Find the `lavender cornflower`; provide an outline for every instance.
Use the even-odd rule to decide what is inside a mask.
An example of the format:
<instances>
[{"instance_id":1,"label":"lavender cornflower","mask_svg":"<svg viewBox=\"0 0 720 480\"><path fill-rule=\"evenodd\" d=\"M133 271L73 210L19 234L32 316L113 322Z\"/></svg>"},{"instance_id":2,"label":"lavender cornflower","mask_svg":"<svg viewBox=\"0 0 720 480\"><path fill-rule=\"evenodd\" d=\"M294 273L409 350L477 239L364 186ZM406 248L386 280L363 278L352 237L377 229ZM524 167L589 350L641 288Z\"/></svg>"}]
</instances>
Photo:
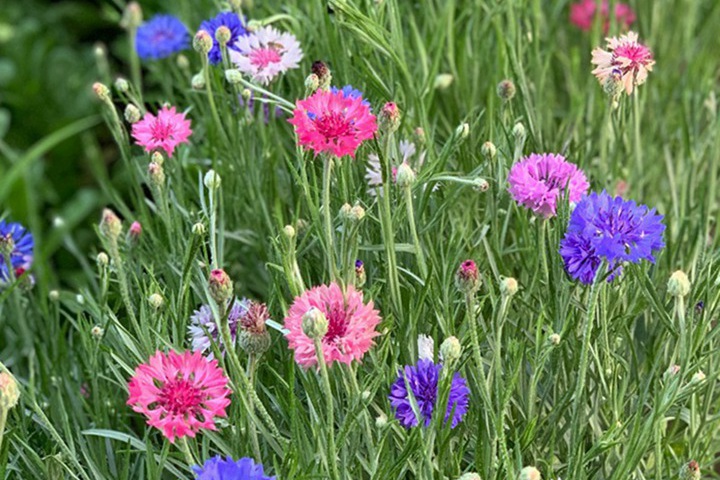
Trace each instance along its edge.
<instances>
[{"instance_id":1,"label":"lavender cornflower","mask_svg":"<svg viewBox=\"0 0 720 480\"><path fill-rule=\"evenodd\" d=\"M569 275L585 284L592 284L600 264L605 261L609 282L622 273L622 264L626 262L638 263L642 260L655 261L654 254L665 246L663 239L665 226L662 222L663 216L656 213L656 210L618 197L613 197L604 190L600 195L594 192L582 198L572 213L566 234L560 245L560 252L565 264L565 268Z\"/></svg>"},{"instance_id":2,"label":"lavender cornflower","mask_svg":"<svg viewBox=\"0 0 720 480\"><path fill-rule=\"evenodd\" d=\"M213 18L202 22L200 29L209 33L213 43L212 47L208 53L208 58L211 64L215 65L221 62L222 58L222 54L220 46L215 36L216 31L219 27L224 26L230 30L231 35L227 45L228 49L239 51L236 42L239 37L244 36L248 34L243 21L237 14L230 12L221 12Z\"/></svg>"},{"instance_id":3,"label":"lavender cornflower","mask_svg":"<svg viewBox=\"0 0 720 480\"><path fill-rule=\"evenodd\" d=\"M437 401L440 379L440 372L443 366L428 359L422 359L414 366L405 366L403 370L399 371L397 380L392 384L389 400L395 412L396 417L404 427L409 428L419 425L418 419L413 410L408 388L409 387L416 402L423 425L427 427L430 423ZM455 428L460 422L468 410L469 398L469 390L465 379L455 372L452 379L447 407L444 419L446 423L452 414L451 428Z\"/></svg>"},{"instance_id":4,"label":"lavender cornflower","mask_svg":"<svg viewBox=\"0 0 720 480\"><path fill-rule=\"evenodd\" d=\"M33 260L33 254L34 242L32 234L27 231L21 224L0 220L0 283L7 281L10 277L6 258L9 258L10 263L10 267L16 276L20 275L31 267Z\"/></svg>"},{"instance_id":5,"label":"lavender cornflower","mask_svg":"<svg viewBox=\"0 0 720 480\"><path fill-rule=\"evenodd\" d=\"M206 461L202 467L198 466L192 467L196 480L228 480L232 479L255 480L276 480L275 476L266 476L262 464L256 464L252 458L245 457L235 461L230 457L224 458L217 456Z\"/></svg>"},{"instance_id":6,"label":"lavender cornflower","mask_svg":"<svg viewBox=\"0 0 720 480\"><path fill-rule=\"evenodd\" d=\"M166 58L178 52L189 48L190 42L190 36L186 27L179 19L171 15L156 15L139 27L136 34L136 50L139 57L144 60L156 60Z\"/></svg>"},{"instance_id":7,"label":"lavender cornflower","mask_svg":"<svg viewBox=\"0 0 720 480\"><path fill-rule=\"evenodd\" d=\"M224 353L226 347L220 334L219 328L212 311L209 305L202 305L191 317L191 325L187 326L193 351L209 352L208 356L209 360L214 358L211 347L212 343L216 344L220 352ZM239 300L235 299L228 315L228 321L231 337L233 344L231 347L235 346L238 330L241 326L241 322L243 318L249 310L249 302L247 299Z\"/></svg>"}]
</instances>

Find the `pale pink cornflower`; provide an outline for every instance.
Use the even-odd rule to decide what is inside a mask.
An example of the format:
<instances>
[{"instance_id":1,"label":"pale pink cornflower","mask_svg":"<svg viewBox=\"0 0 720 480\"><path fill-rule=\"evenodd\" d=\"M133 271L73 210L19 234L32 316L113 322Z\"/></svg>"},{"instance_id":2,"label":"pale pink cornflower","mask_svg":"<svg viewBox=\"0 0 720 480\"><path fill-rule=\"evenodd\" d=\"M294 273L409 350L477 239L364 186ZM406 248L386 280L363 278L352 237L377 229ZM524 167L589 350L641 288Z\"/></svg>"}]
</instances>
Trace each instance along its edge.
<instances>
[{"instance_id":1,"label":"pale pink cornflower","mask_svg":"<svg viewBox=\"0 0 720 480\"><path fill-rule=\"evenodd\" d=\"M592 64L597 66L592 72L604 87L608 81L614 81L621 85L628 95L632 94L635 86L643 84L646 80L655 63L651 50L646 46L638 42L638 34L634 32L629 32L619 37L611 37L606 39L606 50L598 47L592 51Z\"/></svg>"},{"instance_id":2,"label":"pale pink cornflower","mask_svg":"<svg viewBox=\"0 0 720 480\"><path fill-rule=\"evenodd\" d=\"M557 201L567 194L569 202L575 203L587 192L589 185L583 172L575 165L566 161L562 155L556 154L531 154L512 166L508 176L510 187L508 191L517 202L546 218L556 215Z\"/></svg>"},{"instance_id":3,"label":"pale pink cornflower","mask_svg":"<svg viewBox=\"0 0 720 480\"><path fill-rule=\"evenodd\" d=\"M298 100L292 117L288 121L294 125L298 138L299 144L305 148L313 150L315 154L328 153L338 157L348 155L353 158L357 149L363 141L372 138L377 130L376 118L371 112L369 104L359 94L347 94L342 90L318 90L311 96L304 100Z\"/></svg>"},{"instance_id":4,"label":"pale pink cornflower","mask_svg":"<svg viewBox=\"0 0 720 480\"><path fill-rule=\"evenodd\" d=\"M150 152L162 149L171 157L176 146L183 143L187 143L189 137L192 133L190 120L185 118L185 113L176 113L176 107L163 106L156 116L149 112L144 115L142 119L132 125L132 135L138 145L144 147L147 152Z\"/></svg>"},{"instance_id":5,"label":"pale pink cornflower","mask_svg":"<svg viewBox=\"0 0 720 480\"><path fill-rule=\"evenodd\" d=\"M201 429L216 430L214 418L227 416L226 408L230 403L229 397L228 379L217 364L217 360L209 360L200 353L187 351L181 354L170 350L167 354L157 351L155 355L150 357L148 363L139 365L128 384L129 396L127 403L136 412L146 414L148 425L158 428L172 444L176 438L187 436L192 437Z\"/></svg>"},{"instance_id":6,"label":"pale pink cornflower","mask_svg":"<svg viewBox=\"0 0 720 480\"><path fill-rule=\"evenodd\" d=\"M368 187L367 191L370 196L383 195L382 176L382 171L379 157L374 153L368 154L368 163L366 169L365 177ZM407 163L416 171L420 169L424 163L426 152L422 151L416 158L417 149L414 143L406 140L400 140L398 149L401 157L400 164ZM391 168L393 184L396 180L398 166L394 165ZM437 184L433 190L437 189Z\"/></svg>"},{"instance_id":7,"label":"pale pink cornflower","mask_svg":"<svg viewBox=\"0 0 720 480\"><path fill-rule=\"evenodd\" d=\"M297 68L303 57L303 53L296 38L291 33L282 33L271 26L263 27L248 35L238 37L235 43L236 50L229 50L230 59L240 71L250 76L255 81L261 84L266 85L279 75L290 69Z\"/></svg>"},{"instance_id":8,"label":"pale pink cornflower","mask_svg":"<svg viewBox=\"0 0 720 480\"><path fill-rule=\"evenodd\" d=\"M373 338L380 334L375 330L381 319L378 311L373 308L373 301L363 304L363 293L354 289L353 285L348 285L344 293L337 283L318 286L304 292L293 301L283 325L289 331L286 335L290 348L294 350L295 361L300 365L307 368L317 365L318 361L313 340L304 333L302 328L303 316L314 307L326 317L328 324L327 332L320 341L324 358L328 365L338 362L350 365L353 360L360 360L373 344Z\"/></svg>"},{"instance_id":9,"label":"pale pink cornflower","mask_svg":"<svg viewBox=\"0 0 720 480\"><path fill-rule=\"evenodd\" d=\"M591 30L596 14L598 0L582 0L575 3L570 6L570 21L575 25L582 30L587 31ZM615 3L615 19L622 29L628 29L636 19L635 13L629 5L622 3ZM602 0L600 11L600 16L603 27L603 32L607 33L609 29L609 4L608 0Z\"/></svg>"}]
</instances>

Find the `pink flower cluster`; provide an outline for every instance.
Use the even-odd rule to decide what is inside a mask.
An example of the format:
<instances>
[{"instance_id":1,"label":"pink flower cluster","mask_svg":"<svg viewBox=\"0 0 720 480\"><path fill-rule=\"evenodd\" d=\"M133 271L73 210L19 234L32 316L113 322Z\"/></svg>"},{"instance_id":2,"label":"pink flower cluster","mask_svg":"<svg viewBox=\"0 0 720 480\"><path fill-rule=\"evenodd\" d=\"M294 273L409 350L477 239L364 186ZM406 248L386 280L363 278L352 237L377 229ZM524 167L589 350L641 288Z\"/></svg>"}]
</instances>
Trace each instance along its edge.
<instances>
[{"instance_id":1,"label":"pink flower cluster","mask_svg":"<svg viewBox=\"0 0 720 480\"><path fill-rule=\"evenodd\" d=\"M191 127L191 122L185 118L185 113L177 113L175 107L163 106L156 116L148 112L144 115L142 119L132 125L132 135L138 145L144 147L147 152L151 152L162 149L171 157L176 147L181 144L187 143L189 137L192 133Z\"/></svg>"},{"instance_id":2,"label":"pink flower cluster","mask_svg":"<svg viewBox=\"0 0 720 480\"><path fill-rule=\"evenodd\" d=\"M596 0L583 0L571 5L570 10L570 21L579 28L585 31L590 31L596 16L597 8L599 2ZM622 3L615 3L615 18L617 22L622 28L627 29L633 24L636 19L635 13L629 5ZM607 33L609 29L609 4L608 0L601 0L600 16L603 27L603 32Z\"/></svg>"}]
</instances>

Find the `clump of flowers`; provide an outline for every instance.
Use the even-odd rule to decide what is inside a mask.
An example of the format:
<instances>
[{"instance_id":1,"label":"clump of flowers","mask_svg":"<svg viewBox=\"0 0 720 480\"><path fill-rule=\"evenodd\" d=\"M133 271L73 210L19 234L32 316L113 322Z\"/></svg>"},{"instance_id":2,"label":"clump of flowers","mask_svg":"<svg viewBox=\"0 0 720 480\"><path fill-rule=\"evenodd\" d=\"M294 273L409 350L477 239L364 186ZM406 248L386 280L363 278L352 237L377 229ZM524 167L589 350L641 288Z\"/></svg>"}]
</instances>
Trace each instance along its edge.
<instances>
[{"instance_id":1,"label":"clump of flowers","mask_svg":"<svg viewBox=\"0 0 720 480\"><path fill-rule=\"evenodd\" d=\"M325 153L340 157L347 155L354 158L357 149L363 141L372 138L377 130L376 117L371 113L369 105L360 95L346 94L342 90L328 91L319 89L307 99L298 101L292 118L287 121L294 125L300 146L312 150L317 154Z\"/></svg>"},{"instance_id":2,"label":"clump of flowers","mask_svg":"<svg viewBox=\"0 0 720 480\"><path fill-rule=\"evenodd\" d=\"M597 13L597 0L582 0L575 3L570 6L570 21L579 28L584 31L590 31ZM629 5L622 3L616 3L614 11L615 18L617 22L621 27L626 29L630 27L636 19L636 14ZM603 32L607 33L610 25L609 16L609 4L608 0L603 0L600 9L600 16L603 27Z\"/></svg>"},{"instance_id":3,"label":"clump of flowers","mask_svg":"<svg viewBox=\"0 0 720 480\"><path fill-rule=\"evenodd\" d=\"M33 260L34 239L32 235L25 227L18 223L0 220L0 283L7 281L10 277L11 270L16 277L22 274L31 267Z\"/></svg>"},{"instance_id":4,"label":"clump of flowers","mask_svg":"<svg viewBox=\"0 0 720 480\"><path fill-rule=\"evenodd\" d=\"M146 22L139 26L136 33L136 48L139 58L146 60L156 60L165 58L190 47L190 36L185 25L177 18L171 15L162 14L164 15L156 15Z\"/></svg>"},{"instance_id":5,"label":"clump of flowers","mask_svg":"<svg viewBox=\"0 0 720 480\"><path fill-rule=\"evenodd\" d=\"M275 476L266 476L262 464L256 464L252 458L245 457L235 461L230 457L224 458L217 456L208 460L201 466L194 466L193 471L197 480L228 480L232 479L253 480L276 480Z\"/></svg>"},{"instance_id":6,"label":"clump of flowers","mask_svg":"<svg viewBox=\"0 0 720 480\"><path fill-rule=\"evenodd\" d=\"M392 385L389 400L397 418L404 427L409 428L416 426L421 422L426 427L430 424L434 410L438 401L439 388L442 365L436 364L430 359L422 359L414 366L406 366L398 372L398 377ZM455 428L461 421L468 410L470 393L465 379L455 372L452 379L444 422L451 421L451 427ZM410 394L418 408L419 419L413 410Z\"/></svg>"},{"instance_id":7,"label":"clump of flowers","mask_svg":"<svg viewBox=\"0 0 720 480\"><path fill-rule=\"evenodd\" d=\"M192 134L191 125L191 121L185 118L185 113L177 113L175 107L163 106L156 116L149 112L144 115L141 121L137 122L132 125L132 135L137 144L145 148L145 151L150 152L161 149L165 151L170 158L176 147L181 144L188 142L188 138Z\"/></svg>"},{"instance_id":8,"label":"clump of flowers","mask_svg":"<svg viewBox=\"0 0 720 480\"><path fill-rule=\"evenodd\" d=\"M314 341L303 332L303 317L314 308L321 313L327 321L327 330L320 340L323 356L329 366L336 361L350 365L353 360L360 360L373 344L373 339L379 334L375 329L381 319L378 311L373 308L373 301L363 304L363 294L350 284L344 292L337 283L318 286L304 292L294 300L285 319L285 328L290 331L286 334L290 348L294 350L296 363L306 368L317 365L318 361L315 350Z\"/></svg>"},{"instance_id":9,"label":"clump of flowers","mask_svg":"<svg viewBox=\"0 0 720 480\"><path fill-rule=\"evenodd\" d=\"M613 197L604 190L601 194L595 192L582 198L571 215L567 232L560 244L560 254L564 261L566 270L570 276L586 284L593 283L601 263L605 261L607 275L610 282L619 275L625 262L638 263L642 260L655 261L655 253L664 247L663 234L666 226L662 223L663 216L656 213L656 210L618 197Z\"/></svg>"},{"instance_id":10,"label":"clump of flowers","mask_svg":"<svg viewBox=\"0 0 720 480\"><path fill-rule=\"evenodd\" d=\"M532 154L513 165L508 176L509 187L508 191L517 202L530 209L537 214L548 218L556 215L557 201L567 194L569 201L574 204L587 192L589 185L583 172L575 165L566 161L561 154Z\"/></svg>"},{"instance_id":11,"label":"clump of flowers","mask_svg":"<svg viewBox=\"0 0 720 480\"><path fill-rule=\"evenodd\" d=\"M372 196L383 195L382 169L378 155L374 153L368 155L368 163L366 169L365 177L368 187L367 193ZM404 164L409 165L414 171L418 171L423 166L427 152L423 151L416 156L417 150L416 145L412 142L405 140L399 141L399 151L401 160L400 165ZM399 165L392 167L392 181L397 182L397 174Z\"/></svg>"},{"instance_id":12,"label":"clump of flowers","mask_svg":"<svg viewBox=\"0 0 720 480\"><path fill-rule=\"evenodd\" d=\"M217 29L223 26L227 28L230 32L230 37L227 43L228 50L232 50L239 51L238 47L236 43L239 38L248 34L248 33L241 18L237 14L230 12L221 12L213 18L205 21L201 23L200 30L207 31L213 42L212 46L208 53L208 58L211 64L215 65L222 61L222 52L219 43L215 37Z\"/></svg>"},{"instance_id":13,"label":"clump of flowers","mask_svg":"<svg viewBox=\"0 0 720 480\"><path fill-rule=\"evenodd\" d=\"M605 88L609 88L607 83L615 84L624 89L628 96L634 92L634 87L643 84L646 80L655 63L651 50L646 46L638 42L638 34L632 31L618 37L606 38L606 50L598 47L592 51L592 64L597 66L592 72Z\"/></svg>"},{"instance_id":14,"label":"clump of flowers","mask_svg":"<svg viewBox=\"0 0 720 480\"><path fill-rule=\"evenodd\" d=\"M188 327L192 350L204 353L209 352L207 356L212 360L213 356L211 345L216 344L219 350L224 353L227 347L224 343L220 334L219 327L216 322L210 305L202 305L197 311L196 309L190 319L191 323ZM242 301L235 299L230 308L227 319L233 344L234 345L236 340L241 320L249 311L249 300L243 299Z\"/></svg>"},{"instance_id":15,"label":"clump of flowers","mask_svg":"<svg viewBox=\"0 0 720 480\"><path fill-rule=\"evenodd\" d=\"M200 352L185 352L181 354L173 351L166 354L159 351L149 359L148 363L139 365L128 384L129 396L127 403L136 412L144 414L148 419L148 425L158 428L171 443L177 438L188 436L194 437L200 429L216 430L214 417L226 417L226 408L230 403L229 397L228 379L217 364L217 360L211 360L202 356Z\"/></svg>"},{"instance_id":16,"label":"clump of flowers","mask_svg":"<svg viewBox=\"0 0 720 480\"><path fill-rule=\"evenodd\" d=\"M229 52L230 59L240 71L248 75L255 81L263 85L267 85L279 75L291 69L297 68L303 57L303 53L296 38L291 33L282 33L269 25L247 35L238 37L235 43L235 49Z\"/></svg>"}]
</instances>

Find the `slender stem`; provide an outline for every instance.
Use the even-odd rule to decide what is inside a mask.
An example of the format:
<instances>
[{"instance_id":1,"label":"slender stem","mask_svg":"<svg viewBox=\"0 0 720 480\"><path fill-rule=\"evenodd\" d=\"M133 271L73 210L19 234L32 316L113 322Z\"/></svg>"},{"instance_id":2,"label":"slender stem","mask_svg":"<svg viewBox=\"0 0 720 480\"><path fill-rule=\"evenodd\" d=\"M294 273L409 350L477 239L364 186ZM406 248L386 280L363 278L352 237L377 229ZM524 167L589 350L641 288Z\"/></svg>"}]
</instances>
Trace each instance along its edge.
<instances>
[{"instance_id":1,"label":"slender stem","mask_svg":"<svg viewBox=\"0 0 720 480\"><path fill-rule=\"evenodd\" d=\"M333 395L326 363L324 357L321 344L319 339L314 339L316 353L321 372L324 394L326 398L326 412L327 418L326 418L328 438L328 460L331 472L331 478L338 479L337 452L335 442L335 434L334 430L335 426L334 417L334 404Z\"/></svg>"},{"instance_id":2,"label":"slender stem","mask_svg":"<svg viewBox=\"0 0 720 480\"><path fill-rule=\"evenodd\" d=\"M212 85L209 64L207 55L202 55L203 59L203 71L205 78L206 90L211 111L213 118L227 145L231 143L228 138L222 123L216 106L212 89Z\"/></svg>"},{"instance_id":3,"label":"slender stem","mask_svg":"<svg viewBox=\"0 0 720 480\"><path fill-rule=\"evenodd\" d=\"M642 173L644 172L643 165L643 156L641 139L640 134L640 101L638 92L636 90L633 96L633 120L634 142L634 147L637 170L634 178L639 179L643 177Z\"/></svg>"},{"instance_id":4,"label":"slender stem","mask_svg":"<svg viewBox=\"0 0 720 480\"><path fill-rule=\"evenodd\" d=\"M390 152L393 139L392 133L385 140L386 144L384 153L381 157L383 173L383 187L382 200L379 205L381 220L381 232L387 258L387 273L391 296L395 308L399 309L401 305L401 299L394 239L394 232L392 224L390 197L393 185L392 178L392 171L390 165Z\"/></svg>"},{"instance_id":5,"label":"slender stem","mask_svg":"<svg viewBox=\"0 0 720 480\"><path fill-rule=\"evenodd\" d=\"M218 269L220 264L218 256L217 237L217 209L216 200L217 188L210 188L209 195L210 213L210 217L209 221L210 225L210 239L211 263L212 269Z\"/></svg>"},{"instance_id":6,"label":"slender stem","mask_svg":"<svg viewBox=\"0 0 720 480\"><path fill-rule=\"evenodd\" d=\"M411 184L404 187L404 193L409 224L412 238L421 273L424 280L428 275L427 266L423 250L417 232L415 219Z\"/></svg>"},{"instance_id":7,"label":"slender stem","mask_svg":"<svg viewBox=\"0 0 720 480\"><path fill-rule=\"evenodd\" d=\"M324 220L326 247L326 252L328 271L331 277L331 281L334 281L337 277L333 236L332 219L332 215L330 207L330 195L333 159L330 155L324 156L323 176L322 209Z\"/></svg>"},{"instance_id":8,"label":"slender stem","mask_svg":"<svg viewBox=\"0 0 720 480\"><path fill-rule=\"evenodd\" d=\"M139 103L143 105L141 70L140 63L136 47L136 37L137 27L133 27L128 30L130 45L130 60L131 76L133 84L137 90Z\"/></svg>"},{"instance_id":9,"label":"slender stem","mask_svg":"<svg viewBox=\"0 0 720 480\"><path fill-rule=\"evenodd\" d=\"M2 447L2 444L6 422L8 411L9 410L3 407L0 407L0 447Z\"/></svg>"},{"instance_id":10,"label":"slender stem","mask_svg":"<svg viewBox=\"0 0 720 480\"><path fill-rule=\"evenodd\" d=\"M186 461L189 466L196 465L198 464L191 451L186 437L182 437L178 439L178 444L184 456Z\"/></svg>"},{"instance_id":11,"label":"slender stem","mask_svg":"<svg viewBox=\"0 0 720 480\"><path fill-rule=\"evenodd\" d=\"M129 285L122 258L118 246L117 239L110 239L108 250L111 258L115 264L115 269L117 274L121 297L123 301L127 314L130 318L132 325L135 330L137 335L141 337L147 351L150 351L148 340L148 336L144 335L135 313L129 291Z\"/></svg>"},{"instance_id":12,"label":"slender stem","mask_svg":"<svg viewBox=\"0 0 720 480\"><path fill-rule=\"evenodd\" d=\"M257 431L253 421L248 416L248 430L250 433L251 441L254 455L257 462L262 462L261 454ZM249 383L254 387L255 381L255 373L257 365L257 357L254 353L249 355L248 370ZM254 400L251 395L248 399L248 408L250 411L254 411Z\"/></svg>"},{"instance_id":13,"label":"slender stem","mask_svg":"<svg viewBox=\"0 0 720 480\"><path fill-rule=\"evenodd\" d=\"M509 300L509 296L503 296L501 302L500 310L495 330L495 337L493 353L493 380L495 389L495 393L498 410L498 417L495 424L496 437L503 459L505 466L507 478L514 478L514 473L513 464L507 449L505 437L505 425L504 421L505 413L505 396L503 392L503 387L505 384L505 378L502 373L502 332L506 317Z\"/></svg>"}]
</instances>

